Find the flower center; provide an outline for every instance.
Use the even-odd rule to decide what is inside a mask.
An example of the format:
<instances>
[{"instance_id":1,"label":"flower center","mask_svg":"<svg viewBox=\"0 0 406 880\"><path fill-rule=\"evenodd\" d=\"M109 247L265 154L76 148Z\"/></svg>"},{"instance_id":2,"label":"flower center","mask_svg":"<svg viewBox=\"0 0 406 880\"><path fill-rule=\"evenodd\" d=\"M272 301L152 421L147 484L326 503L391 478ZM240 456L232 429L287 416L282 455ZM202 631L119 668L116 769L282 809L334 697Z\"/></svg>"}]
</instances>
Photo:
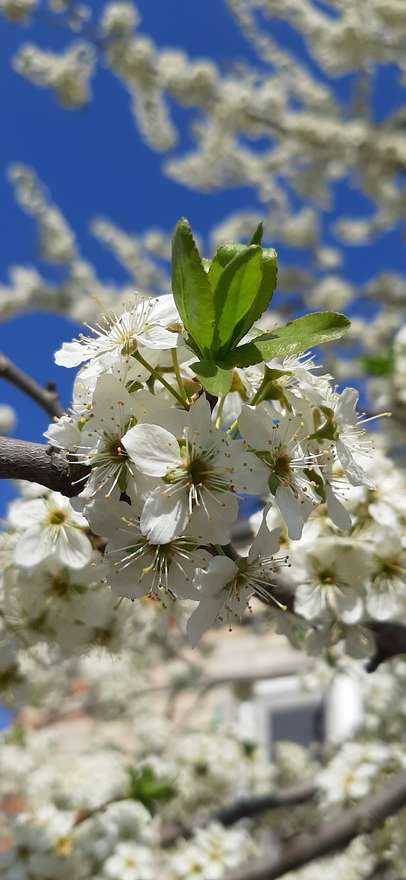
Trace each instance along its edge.
<instances>
[{"instance_id":1,"label":"flower center","mask_svg":"<svg viewBox=\"0 0 406 880\"><path fill-rule=\"evenodd\" d=\"M290 460L287 454L282 454L275 460L273 469L276 476L283 481L290 478L291 472Z\"/></svg>"},{"instance_id":2,"label":"flower center","mask_svg":"<svg viewBox=\"0 0 406 880\"><path fill-rule=\"evenodd\" d=\"M203 457L196 457L185 462L184 467L188 475L190 484L196 486L202 486L208 481L213 473L212 469Z\"/></svg>"},{"instance_id":3,"label":"flower center","mask_svg":"<svg viewBox=\"0 0 406 880\"><path fill-rule=\"evenodd\" d=\"M48 520L49 524L54 525L62 525L67 519L67 514L63 511L56 510L49 514Z\"/></svg>"},{"instance_id":4,"label":"flower center","mask_svg":"<svg viewBox=\"0 0 406 880\"><path fill-rule=\"evenodd\" d=\"M108 452L112 458L119 458L127 457L127 453L125 449L121 443L121 438L114 437L110 439L108 445Z\"/></svg>"},{"instance_id":5,"label":"flower center","mask_svg":"<svg viewBox=\"0 0 406 880\"><path fill-rule=\"evenodd\" d=\"M335 583L335 579L333 573L330 571L325 570L327 571L322 571L318 573L318 577L320 582L323 586L329 586Z\"/></svg>"},{"instance_id":6,"label":"flower center","mask_svg":"<svg viewBox=\"0 0 406 880\"><path fill-rule=\"evenodd\" d=\"M48 592L54 596L61 598L65 597L69 591L69 583L63 576L59 574L60 575L54 575L51 580L50 587Z\"/></svg>"}]
</instances>

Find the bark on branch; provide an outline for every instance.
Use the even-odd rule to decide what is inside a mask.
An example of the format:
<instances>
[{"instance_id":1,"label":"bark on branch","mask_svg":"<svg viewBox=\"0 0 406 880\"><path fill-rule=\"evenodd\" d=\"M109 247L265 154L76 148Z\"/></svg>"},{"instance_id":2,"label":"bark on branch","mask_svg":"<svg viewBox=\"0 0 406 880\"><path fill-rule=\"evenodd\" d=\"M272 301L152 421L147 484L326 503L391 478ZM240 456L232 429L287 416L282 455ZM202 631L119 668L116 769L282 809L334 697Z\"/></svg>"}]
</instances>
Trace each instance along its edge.
<instances>
[{"instance_id":1,"label":"bark on branch","mask_svg":"<svg viewBox=\"0 0 406 880\"><path fill-rule=\"evenodd\" d=\"M59 492L68 497L78 495L83 488L82 478L89 472L89 468L69 461L65 453L50 446L11 438L0 437L0 479L19 479L38 483L54 491Z\"/></svg>"},{"instance_id":2,"label":"bark on branch","mask_svg":"<svg viewBox=\"0 0 406 880\"><path fill-rule=\"evenodd\" d=\"M62 416L64 411L59 401L57 392L55 386L51 383L45 388L40 385L11 362L4 354L0 353L0 377L16 387L37 403L51 418L58 418Z\"/></svg>"},{"instance_id":3,"label":"bark on branch","mask_svg":"<svg viewBox=\"0 0 406 880\"><path fill-rule=\"evenodd\" d=\"M214 821L219 822L225 827L231 826L243 818L253 818L273 809L301 804L312 799L315 793L315 788L311 783L296 787L290 787L268 794L251 798L244 798L237 800L230 804L209 815L203 824L193 826L175 825L164 833L161 839L161 844L166 847L172 846L179 838L190 839L194 832L204 825ZM74 823L75 827L79 825L98 814L103 812L112 804L128 800L130 796L124 796L117 798L111 798L93 809L79 811Z\"/></svg>"},{"instance_id":4,"label":"bark on branch","mask_svg":"<svg viewBox=\"0 0 406 880\"><path fill-rule=\"evenodd\" d=\"M324 823L315 831L301 835L295 839L277 856L255 866L247 867L231 875L232 880L274 880L315 860L321 858L347 846L357 835L370 833L382 825L387 818L406 806L406 770L394 777L378 792L366 798L354 807L337 816L329 822Z\"/></svg>"},{"instance_id":5,"label":"bark on branch","mask_svg":"<svg viewBox=\"0 0 406 880\"><path fill-rule=\"evenodd\" d=\"M231 826L244 818L253 818L263 814L269 810L290 806L295 806L307 802L313 798L315 794L315 787L311 784L301 785L303 786L291 787L265 795L249 798L242 798L227 806L219 810L211 816L212 820L220 822L223 826L227 827Z\"/></svg>"}]
</instances>

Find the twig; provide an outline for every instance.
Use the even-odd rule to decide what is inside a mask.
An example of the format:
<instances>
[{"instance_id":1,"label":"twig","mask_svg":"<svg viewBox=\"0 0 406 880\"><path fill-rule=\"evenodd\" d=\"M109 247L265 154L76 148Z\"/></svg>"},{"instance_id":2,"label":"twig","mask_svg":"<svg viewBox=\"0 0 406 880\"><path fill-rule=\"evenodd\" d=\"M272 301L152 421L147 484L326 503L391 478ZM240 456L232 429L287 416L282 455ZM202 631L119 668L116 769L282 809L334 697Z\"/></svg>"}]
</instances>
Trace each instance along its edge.
<instances>
[{"instance_id":1,"label":"twig","mask_svg":"<svg viewBox=\"0 0 406 880\"><path fill-rule=\"evenodd\" d=\"M107 810L109 806L126 801L131 800L129 794L116 797L112 797L96 807L89 809L83 809L79 811L73 823L73 828L75 828L97 815L101 814Z\"/></svg>"},{"instance_id":2,"label":"twig","mask_svg":"<svg viewBox=\"0 0 406 880\"><path fill-rule=\"evenodd\" d=\"M314 796L315 792L315 788L313 784L308 784L300 786L290 787L265 795L249 798L243 798L230 805L218 810L211 818L216 821L220 822L223 826L228 827L234 824L244 818L253 818L262 814L269 810L300 804L311 800Z\"/></svg>"},{"instance_id":3,"label":"twig","mask_svg":"<svg viewBox=\"0 0 406 880\"><path fill-rule=\"evenodd\" d=\"M260 815L268 810L299 804L309 800L314 796L315 790L313 785L308 784L300 787L290 787L280 791L257 797L241 799L209 815L203 823L199 823L195 826L176 826L163 836L161 842L163 846L168 847L173 845L179 838L189 839L198 828L213 821L219 822L225 827L229 827L243 818L254 817ZM107 800L98 806L88 810L80 810L74 822L74 827L80 825L89 819L103 812L113 804L132 799L129 795L122 795Z\"/></svg>"},{"instance_id":4,"label":"twig","mask_svg":"<svg viewBox=\"0 0 406 880\"><path fill-rule=\"evenodd\" d=\"M179 838L188 839L200 828L212 822L219 822L225 827L229 827L244 818L253 818L263 814L267 811L283 807L294 806L311 800L315 793L314 785L309 784L298 787L289 787L277 792L273 792L266 795L249 798L242 798L210 814L200 824L187 826L175 825L167 830L160 839L163 847L171 847Z\"/></svg>"},{"instance_id":5,"label":"twig","mask_svg":"<svg viewBox=\"0 0 406 880\"><path fill-rule=\"evenodd\" d=\"M64 411L59 401L57 392L53 383L49 383L45 388L40 385L33 379L22 371L7 358L4 354L0 354L0 377L19 389L33 400L52 418L58 418L62 416Z\"/></svg>"},{"instance_id":6,"label":"twig","mask_svg":"<svg viewBox=\"0 0 406 880\"><path fill-rule=\"evenodd\" d=\"M10 438L0 437L0 479L20 479L38 483L52 490L59 492L68 497L73 497L79 494L83 488L83 478L90 472L88 467L70 461L64 452L53 447L41 444Z\"/></svg>"},{"instance_id":7,"label":"twig","mask_svg":"<svg viewBox=\"0 0 406 880\"><path fill-rule=\"evenodd\" d=\"M315 860L321 858L347 846L358 835L371 833L377 828L390 816L396 813L406 805L406 770L393 777L379 792L368 797L352 808L334 817L331 821L324 823L315 831L301 835L285 847L279 855L259 864L245 868L231 875L234 880L274 880Z\"/></svg>"}]
</instances>

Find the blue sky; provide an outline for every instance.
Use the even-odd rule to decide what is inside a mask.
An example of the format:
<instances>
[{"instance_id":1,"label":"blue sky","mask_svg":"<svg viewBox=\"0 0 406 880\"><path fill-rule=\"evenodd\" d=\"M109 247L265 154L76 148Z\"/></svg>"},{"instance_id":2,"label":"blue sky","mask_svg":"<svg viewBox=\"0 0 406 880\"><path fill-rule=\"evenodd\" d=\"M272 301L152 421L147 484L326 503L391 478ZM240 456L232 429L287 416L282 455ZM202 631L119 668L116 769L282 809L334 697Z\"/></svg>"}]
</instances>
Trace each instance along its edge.
<instances>
[{"instance_id":1,"label":"blue sky","mask_svg":"<svg viewBox=\"0 0 406 880\"><path fill-rule=\"evenodd\" d=\"M93 83L94 101L80 112L68 112L59 108L50 92L32 86L12 70L11 58L23 41L32 41L44 48L61 48L71 41L71 36L43 21L28 29L10 25L0 20L0 98L2 118L2 135L0 141L0 224L2 245L0 255L0 282L7 282L7 268L13 264L36 265L45 276L52 277L50 270L37 259L34 223L15 205L5 171L9 162L21 162L32 166L46 185L77 235L83 256L94 262L101 277L122 280L124 274L112 257L92 238L88 229L92 216L106 215L124 229L137 232L158 225L170 232L179 216L186 215L197 230L203 234L233 209L256 207L253 192L242 188L214 194L199 194L175 183L164 176L161 169L162 159L141 141L130 116L127 93L108 71L100 68ZM255 62L255 56L221 0L206 0L202 3L179 0L142 0L138 4L142 17L140 29L162 47L180 46L192 57L210 56L224 69L237 60ZM32 315L13 320L2 324L0 346L16 363L44 383L50 380L57 382L64 404L69 402L72 373L54 366L53 353L63 340L71 338L76 329L70 322L52 316ZM347 249L345 273L350 280L364 281L379 270L400 269L403 259L399 231L395 231L374 247ZM19 393L2 383L0 400L14 405L20 418L15 432L19 437L39 440L47 422L46 416ZM392 68L388 68L378 77L374 95L374 116L379 119L399 105L404 96ZM330 218L334 218L336 210L369 212L369 205L346 183L336 187L336 206ZM304 42L286 26L276 22L274 32L302 58L308 58ZM334 85L341 102L346 103L351 92L352 76L345 76ZM186 144L189 137L186 124L191 115L175 110L175 120L181 122L182 141ZM2 505L10 496L10 488L2 483L0 489ZM94 0L89 4L97 14L102 7L100 0Z\"/></svg>"}]
</instances>

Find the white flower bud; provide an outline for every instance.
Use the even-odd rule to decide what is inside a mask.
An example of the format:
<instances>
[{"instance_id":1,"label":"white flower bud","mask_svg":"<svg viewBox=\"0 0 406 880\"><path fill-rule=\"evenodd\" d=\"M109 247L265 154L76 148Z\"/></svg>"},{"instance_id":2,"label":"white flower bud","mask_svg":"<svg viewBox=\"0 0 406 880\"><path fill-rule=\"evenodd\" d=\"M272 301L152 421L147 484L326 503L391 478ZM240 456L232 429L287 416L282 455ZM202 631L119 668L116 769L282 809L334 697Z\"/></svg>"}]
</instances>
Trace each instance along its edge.
<instances>
[{"instance_id":1,"label":"white flower bud","mask_svg":"<svg viewBox=\"0 0 406 880\"><path fill-rule=\"evenodd\" d=\"M16 424L17 418L15 412L13 408L5 404L0 404L0 435L4 435L10 433L14 428Z\"/></svg>"}]
</instances>

